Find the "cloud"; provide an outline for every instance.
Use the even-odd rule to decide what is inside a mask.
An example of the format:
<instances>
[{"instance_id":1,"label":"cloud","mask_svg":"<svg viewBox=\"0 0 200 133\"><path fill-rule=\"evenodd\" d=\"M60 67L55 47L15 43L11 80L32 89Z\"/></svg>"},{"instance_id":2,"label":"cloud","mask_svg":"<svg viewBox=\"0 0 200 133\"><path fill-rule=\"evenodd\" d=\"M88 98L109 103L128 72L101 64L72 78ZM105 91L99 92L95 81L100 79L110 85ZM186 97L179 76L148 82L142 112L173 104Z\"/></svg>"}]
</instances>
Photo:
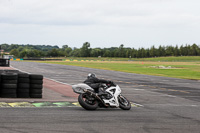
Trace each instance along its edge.
<instances>
[{"instance_id":1,"label":"cloud","mask_svg":"<svg viewBox=\"0 0 200 133\"><path fill-rule=\"evenodd\" d=\"M31 1L23 0L0 0L0 7L1 10L0 15L0 23L23 24L27 24L50 25L104 25L108 24L113 25L129 25L127 26L142 25L158 24L160 23L164 24L183 21L188 20L197 20L191 16L195 15L199 16L195 10L190 6L195 6L195 4L188 4L188 2L177 0L129 0L100 0L102 1L87 0L83 1L79 0L35 0ZM191 7L188 9L186 8Z\"/></svg>"},{"instance_id":2,"label":"cloud","mask_svg":"<svg viewBox=\"0 0 200 133\"><path fill-rule=\"evenodd\" d=\"M200 2L196 0L120 0L44 0L0 0L0 34L2 38L0 42L11 42L15 43L20 42L28 42L40 44L41 43L64 43L69 42L73 43L75 42L81 44L85 41L91 41L95 44L109 43L113 45L118 45L123 42L132 45L135 43L143 45L146 44L160 44L164 42L173 42L177 44L182 36L183 40L189 37L188 41L180 41L186 43L196 39L196 35L199 34L200 26L199 27L200 20L200 16L199 14L200 10L198 6ZM188 36L186 32L193 31L193 38ZM173 34L173 38L171 41L166 39L171 38ZM177 36L179 40L175 40Z\"/></svg>"}]
</instances>

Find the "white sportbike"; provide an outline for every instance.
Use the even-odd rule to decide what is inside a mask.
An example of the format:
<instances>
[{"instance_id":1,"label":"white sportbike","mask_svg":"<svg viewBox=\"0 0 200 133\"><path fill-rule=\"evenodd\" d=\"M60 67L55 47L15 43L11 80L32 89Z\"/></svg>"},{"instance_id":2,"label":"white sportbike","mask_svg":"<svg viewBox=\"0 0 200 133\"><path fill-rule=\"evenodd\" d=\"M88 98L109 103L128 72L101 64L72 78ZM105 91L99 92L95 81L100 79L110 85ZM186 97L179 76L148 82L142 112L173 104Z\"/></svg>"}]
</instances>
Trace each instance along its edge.
<instances>
[{"instance_id":1,"label":"white sportbike","mask_svg":"<svg viewBox=\"0 0 200 133\"><path fill-rule=\"evenodd\" d=\"M129 110L131 109L131 105L129 101L121 94L121 90L120 87L113 82L109 83L111 84L102 84L99 90L99 93L95 93L93 89L89 86L87 84L81 83L76 85L72 85L72 88L74 92L80 94L78 98L78 100L80 104L84 109L89 110L95 110L99 107L105 107L103 108L114 107L118 107L124 110Z\"/></svg>"}]
</instances>

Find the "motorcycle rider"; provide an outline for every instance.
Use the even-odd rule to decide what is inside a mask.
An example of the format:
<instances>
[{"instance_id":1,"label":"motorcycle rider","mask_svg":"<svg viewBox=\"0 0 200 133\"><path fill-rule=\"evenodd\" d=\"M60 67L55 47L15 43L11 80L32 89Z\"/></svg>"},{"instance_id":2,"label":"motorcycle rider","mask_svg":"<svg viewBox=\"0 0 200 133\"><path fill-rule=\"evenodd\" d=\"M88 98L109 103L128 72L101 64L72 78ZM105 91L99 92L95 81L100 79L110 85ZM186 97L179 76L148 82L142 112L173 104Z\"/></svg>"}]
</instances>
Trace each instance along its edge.
<instances>
[{"instance_id":1,"label":"motorcycle rider","mask_svg":"<svg viewBox=\"0 0 200 133\"><path fill-rule=\"evenodd\" d=\"M96 93L99 93L99 89L101 86L100 87L101 83L105 83L107 84L113 82L111 81L110 81L102 79L98 79L94 73L89 73L86 80L83 82L88 85L95 90Z\"/></svg>"}]
</instances>

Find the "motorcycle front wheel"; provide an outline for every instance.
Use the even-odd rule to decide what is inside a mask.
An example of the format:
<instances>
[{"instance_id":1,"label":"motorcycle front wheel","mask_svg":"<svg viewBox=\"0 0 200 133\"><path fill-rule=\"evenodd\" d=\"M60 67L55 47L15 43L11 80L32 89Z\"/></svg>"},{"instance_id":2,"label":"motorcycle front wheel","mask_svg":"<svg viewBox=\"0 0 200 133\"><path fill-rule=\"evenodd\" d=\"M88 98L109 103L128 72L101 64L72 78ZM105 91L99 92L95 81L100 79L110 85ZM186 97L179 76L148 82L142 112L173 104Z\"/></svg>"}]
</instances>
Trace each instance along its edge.
<instances>
[{"instance_id":1,"label":"motorcycle front wheel","mask_svg":"<svg viewBox=\"0 0 200 133\"><path fill-rule=\"evenodd\" d=\"M89 110L96 110L98 107L98 102L94 99L96 98L94 98L89 95L85 93L81 94L80 94L78 98L78 101L79 103L84 109Z\"/></svg>"},{"instance_id":2,"label":"motorcycle front wheel","mask_svg":"<svg viewBox=\"0 0 200 133\"><path fill-rule=\"evenodd\" d=\"M131 108L131 103L122 95L121 94L118 98L119 103L119 107L124 110L130 110Z\"/></svg>"}]
</instances>

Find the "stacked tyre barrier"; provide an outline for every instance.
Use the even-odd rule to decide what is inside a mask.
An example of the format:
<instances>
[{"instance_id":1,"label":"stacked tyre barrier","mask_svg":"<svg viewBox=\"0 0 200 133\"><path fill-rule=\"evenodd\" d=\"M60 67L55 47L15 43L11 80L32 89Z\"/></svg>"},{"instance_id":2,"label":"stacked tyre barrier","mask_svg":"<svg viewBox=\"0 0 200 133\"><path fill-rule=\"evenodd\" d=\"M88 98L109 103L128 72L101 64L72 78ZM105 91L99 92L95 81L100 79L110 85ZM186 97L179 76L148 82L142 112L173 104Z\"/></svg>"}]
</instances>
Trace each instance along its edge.
<instances>
[{"instance_id":1,"label":"stacked tyre barrier","mask_svg":"<svg viewBox=\"0 0 200 133\"><path fill-rule=\"evenodd\" d=\"M2 73L1 76L1 97L5 98L9 97L10 98L16 98L17 96L17 92L16 94L17 90L17 83L18 75L15 73Z\"/></svg>"},{"instance_id":2,"label":"stacked tyre barrier","mask_svg":"<svg viewBox=\"0 0 200 133\"><path fill-rule=\"evenodd\" d=\"M18 81L17 96L19 98L29 98L30 97L29 94L30 90L29 92L30 88L30 83L29 74L23 73L19 73L18 76Z\"/></svg>"},{"instance_id":3,"label":"stacked tyre barrier","mask_svg":"<svg viewBox=\"0 0 200 133\"><path fill-rule=\"evenodd\" d=\"M42 98L43 80L43 76L41 75L32 74L22 73L21 72L17 73L12 73L6 72L4 73L0 73L0 97L5 98Z\"/></svg>"},{"instance_id":4,"label":"stacked tyre barrier","mask_svg":"<svg viewBox=\"0 0 200 133\"><path fill-rule=\"evenodd\" d=\"M30 82L30 97L33 98L42 98L42 91L43 85L42 87L43 83L43 76L41 75L37 75L31 74L30 76L29 74Z\"/></svg>"}]
</instances>

